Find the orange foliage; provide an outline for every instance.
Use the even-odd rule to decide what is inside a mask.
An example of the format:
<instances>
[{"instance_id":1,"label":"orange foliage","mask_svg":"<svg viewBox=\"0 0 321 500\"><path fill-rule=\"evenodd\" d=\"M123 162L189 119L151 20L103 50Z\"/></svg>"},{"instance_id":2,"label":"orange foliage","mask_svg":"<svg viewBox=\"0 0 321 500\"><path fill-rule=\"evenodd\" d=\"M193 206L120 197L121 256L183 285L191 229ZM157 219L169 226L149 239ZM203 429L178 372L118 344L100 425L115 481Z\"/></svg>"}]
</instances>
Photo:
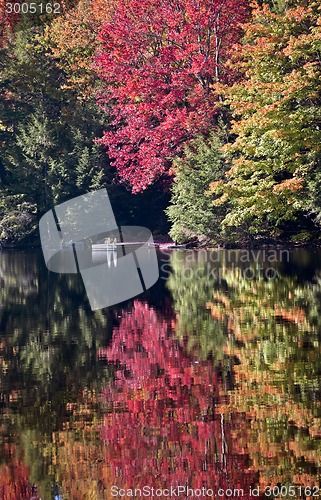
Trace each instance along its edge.
<instances>
[{"instance_id":1,"label":"orange foliage","mask_svg":"<svg viewBox=\"0 0 321 500\"><path fill-rule=\"evenodd\" d=\"M305 310L294 307L289 310L282 309L276 306L275 309L275 316L287 321L294 322L292 323L303 325L306 321L306 319Z\"/></svg>"},{"instance_id":2,"label":"orange foliage","mask_svg":"<svg viewBox=\"0 0 321 500\"><path fill-rule=\"evenodd\" d=\"M79 500L103 498L103 489L109 488L112 484L112 476L109 464L104 461L106 451L102 441L99 440L98 431L92 425L92 432L91 437L85 432L80 429L81 425L77 425L77 429L55 433L53 437L54 448L53 465L59 465L60 474L59 481L63 492L69 496L66 497L75 500Z\"/></svg>"},{"instance_id":3,"label":"orange foliage","mask_svg":"<svg viewBox=\"0 0 321 500\"><path fill-rule=\"evenodd\" d=\"M291 178L293 179L288 179L283 181L277 185L273 186L273 190L276 194L277 193L284 191L289 191L293 193L303 188L302 181L303 183L303 179L299 178Z\"/></svg>"},{"instance_id":4,"label":"orange foliage","mask_svg":"<svg viewBox=\"0 0 321 500\"><path fill-rule=\"evenodd\" d=\"M10 500L27 499L31 498L32 488L28 480L29 476L29 470L21 458L17 455L17 451L13 445L5 445L4 450L6 457L7 464L0 465L0 496L1 500Z\"/></svg>"},{"instance_id":5,"label":"orange foliage","mask_svg":"<svg viewBox=\"0 0 321 500\"><path fill-rule=\"evenodd\" d=\"M58 65L66 72L67 78L67 87L77 89L83 97L88 97L92 94L92 90L96 77L92 69L92 65L93 57L98 46L98 39L97 35L102 25L110 19L111 13L116 0L80 0L77 5L63 16L59 18L47 27L47 35L53 55L58 61Z\"/></svg>"}]
</instances>

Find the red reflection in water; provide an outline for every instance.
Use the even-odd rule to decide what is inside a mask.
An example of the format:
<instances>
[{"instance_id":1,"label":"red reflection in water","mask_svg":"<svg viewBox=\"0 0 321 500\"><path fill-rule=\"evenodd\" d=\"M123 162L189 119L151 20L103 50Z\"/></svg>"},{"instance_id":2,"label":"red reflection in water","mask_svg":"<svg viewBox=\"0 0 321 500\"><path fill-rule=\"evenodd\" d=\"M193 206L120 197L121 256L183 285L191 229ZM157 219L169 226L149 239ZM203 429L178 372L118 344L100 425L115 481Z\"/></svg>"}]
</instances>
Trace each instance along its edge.
<instances>
[{"instance_id":1,"label":"red reflection in water","mask_svg":"<svg viewBox=\"0 0 321 500\"><path fill-rule=\"evenodd\" d=\"M220 488L242 488L245 494L239 498L249 499L250 485L256 482L253 474L248 471L248 460L246 455L233 454L231 431L232 422L226 422L224 416L215 413L220 391L220 381L216 370L211 361L199 362L186 353L183 342L172 338L171 319L164 319L146 304L136 301L131 312L124 314L119 327L114 330L111 346L101 351L99 355L115 365L116 381L104 389L103 397L108 409L105 417L102 435L107 445L107 460L111 465L115 485L127 488L142 488L146 486L157 488L184 485L194 489L205 487L216 491Z\"/></svg>"},{"instance_id":2,"label":"red reflection in water","mask_svg":"<svg viewBox=\"0 0 321 500\"><path fill-rule=\"evenodd\" d=\"M0 465L0 496L1 500L30 500L33 496L34 492L28 480L29 476L29 468L24 464L23 460L18 457L15 449L13 446L9 446L5 451L7 465ZM36 495L34 498L37 499Z\"/></svg>"}]
</instances>

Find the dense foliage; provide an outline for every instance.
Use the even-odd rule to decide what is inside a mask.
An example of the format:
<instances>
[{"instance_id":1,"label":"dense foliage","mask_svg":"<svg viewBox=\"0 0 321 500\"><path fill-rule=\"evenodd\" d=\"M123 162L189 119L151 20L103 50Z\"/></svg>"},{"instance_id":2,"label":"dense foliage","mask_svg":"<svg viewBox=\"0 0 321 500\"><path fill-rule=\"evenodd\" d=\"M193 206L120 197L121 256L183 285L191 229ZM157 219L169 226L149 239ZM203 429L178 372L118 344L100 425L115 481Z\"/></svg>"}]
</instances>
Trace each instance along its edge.
<instances>
[{"instance_id":1,"label":"dense foliage","mask_svg":"<svg viewBox=\"0 0 321 500\"><path fill-rule=\"evenodd\" d=\"M99 100L100 104L109 107L113 116L111 130L105 132L102 143L106 145L123 179L130 182L134 191L142 190L169 169L172 159L182 151L182 146L190 139L201 133L206 134L217 126L218 96L213 87L221 81L229 81L233 72L227 69L225 64L229 48L237 40L239 23L245 19L247 2L243 0L196 0L182 1L134 0L130 2L119 1L110 22L105 24L101 32L102 47L96 58L98 72L106 87Z\"/></svg>"},{"instance_id":2,"label":"dense foliage","mask_svg":"<svg viewBox=\"0 0 321 500\"><path fill-rule=\"evenodd\" d=\"M320 180L320 0L274 0L249 4L248 0L161 0L82 0L61 3L60 14L8 13L4 1L0 5L0 140L1 146L0 169L0 239L2 243L15 243L32 239L40 216L53 205L84 192L104 186L108 187L119 211L122 224L132 221L135 210L148 213L151 229L166 233L165 215L160 216L172 194L167 216L172 226L170 234L178 242L193 240L239 243L268 240L319 241L321 216ZM153 203L153 197L161 198L161 203Z\"/></svg>"},{"instance_id":3,"label":"dense foliage","mask_svg":"<svg viewBox=\"0 0 321 500\"><path fill-rule=\"evenodd\" d=\"M179 158L174 161L175 178L171 188L171 203L167 210L168 217L172 223L170 234L174 241L179 243L197 238L206 242L220 238L221 234L220 225L224 217L224 209L219 210L214 207L209 191L210 184L223 178L225 171L225 164L220 150L221 142L213 132L208 141L202 136L190 142L184 151L184 158Z\"/></svg>"},{"instance_id":4,"label":"dense foliage","mask_svg":"<svg viewBox=\"0 0 321 500\"><path fill-rule=\"evenodd\" d=\"M321 141L320 72L321 31L320 2L312 1L306 6L297 1L295 6L277 14L273 12L265 5L253 8L251 20L245 26L245 34L241 44L236 46L230 63L246 76L226 91L235 117L231 132L236 138L226 149L232 160L232 167L228 172L225 180L212 184L213 192L222 194L216 201L216 205L224 204L227 200L232 202L222 225L239 227L252 237L268 234L278 237L291 228L291 223L296 222L299 228L304 225L305 217L320 221L320 145Z\"/></svg>"}]
</instances>

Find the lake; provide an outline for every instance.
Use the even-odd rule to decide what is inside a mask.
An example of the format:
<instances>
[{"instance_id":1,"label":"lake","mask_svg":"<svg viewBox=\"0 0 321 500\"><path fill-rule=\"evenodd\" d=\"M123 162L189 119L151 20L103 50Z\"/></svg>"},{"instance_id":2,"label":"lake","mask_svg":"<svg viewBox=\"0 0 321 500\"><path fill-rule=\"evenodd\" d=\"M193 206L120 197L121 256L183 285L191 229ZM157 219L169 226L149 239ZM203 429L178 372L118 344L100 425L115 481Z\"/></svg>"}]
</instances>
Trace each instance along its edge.
<instances>
[{"instance_id":1,"label":"lake","mask_svg":"<svg viewBox=\"0 0 321 500\"><path fill-rule=\"evenodd\" d=\"M152 288L135 298L113 307L91 311L80 275L56 274L46 270L41 251L1 251L0 256L1 297L0 304L0 373L1 379L0 420L0 498L18 500L33 498L75 500L122 498L305 498L318 498L321 472L321 251L294 250L265 250L256 251L236 250L191 251L159 251L160 279Z\"/></svg>"}]
</instances>

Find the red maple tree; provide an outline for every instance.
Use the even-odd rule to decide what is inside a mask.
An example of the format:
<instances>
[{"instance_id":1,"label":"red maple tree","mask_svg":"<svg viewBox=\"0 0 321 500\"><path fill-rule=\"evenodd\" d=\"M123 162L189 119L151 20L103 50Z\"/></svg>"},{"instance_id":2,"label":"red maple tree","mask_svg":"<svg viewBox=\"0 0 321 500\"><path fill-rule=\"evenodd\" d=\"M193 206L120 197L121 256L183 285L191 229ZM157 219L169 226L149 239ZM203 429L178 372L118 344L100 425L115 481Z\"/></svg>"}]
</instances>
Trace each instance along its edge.
<instances>
[{"instance_id":1,"label":"red maple tree","mask_svg":"<svg viewBox=\"0 0 321 500\"><path fill-rule=\"evenodd\" d=\"M96 70L105 86L99 97L99 104L111 114L111 126L101 140L118 171L120 178L130 184L134 193L143 190L170 169L172 158L181 153L185 142L200 134L204 134L216 127L219 105L219 93L216 87L221 82L228 82L234 75L225 65L231 47L238 39L241 25L247 14L248 0L119 0L110 20L103 27L100 33L101 49L95 60Z\"/></svg>"}]
</instances>

